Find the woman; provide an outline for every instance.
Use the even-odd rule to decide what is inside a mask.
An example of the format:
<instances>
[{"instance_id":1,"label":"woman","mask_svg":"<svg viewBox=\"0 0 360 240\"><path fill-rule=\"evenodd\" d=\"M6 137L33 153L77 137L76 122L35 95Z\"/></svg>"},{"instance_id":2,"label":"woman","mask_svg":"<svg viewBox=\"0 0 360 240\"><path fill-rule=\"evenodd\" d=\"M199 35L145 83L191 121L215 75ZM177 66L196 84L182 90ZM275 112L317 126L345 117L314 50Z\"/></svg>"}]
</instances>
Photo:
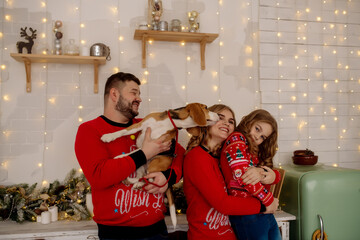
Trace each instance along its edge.
<instances>
[{"instance_id":1,"label":"woman","mask_svg":"<svg viewBox=\"0 0 360 240\"><path fill-rule=\"evenodd\" d=\"M266 208L260 201L255 198L239 198L228 195L223 176L219 168L219 157L221 148L224 141L234 130L236 124L235 121L234 113L227 105L217 104L209 107L209 110L219 114L220 119L216 124L206 128L198 128L199 132L194 134L189 141L183 167L184 179L184 184L183 186L188 206L187 213L187 218L189 227L188 234L188 240L199 240L203 239L210 240L214 239L231 240L237 239L230 224L228 215L245 215L256 214L262 212L273 212L275 209Z\"/></svg>"}]
</instances>

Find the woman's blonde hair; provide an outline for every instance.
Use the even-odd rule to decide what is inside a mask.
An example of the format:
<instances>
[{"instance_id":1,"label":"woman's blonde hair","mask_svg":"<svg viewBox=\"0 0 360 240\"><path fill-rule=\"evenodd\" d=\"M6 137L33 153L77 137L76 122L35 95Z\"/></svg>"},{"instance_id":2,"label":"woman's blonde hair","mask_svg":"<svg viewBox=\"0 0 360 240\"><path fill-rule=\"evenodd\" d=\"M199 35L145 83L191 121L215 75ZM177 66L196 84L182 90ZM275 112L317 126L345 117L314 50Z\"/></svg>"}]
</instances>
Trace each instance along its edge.
<instances>
[{"instance_id":1,"label":"woman's blonde hair","mask_svg":"<svg viewBox=\"0 0 360 240\"><path fill-rule=\"evenodd\" d=\"M209 134L209 130L211 126L206 126L208 127L198 127L199 131L199 134L191 137L188 143L186 153L187 153L192 149L202 144L206 146L208 146L207 142L211 139L211 135ZM224 110L228 110L232 113L234 120L234 127L236 126L235 117L235 115L233 111L230 107L223 104L215 104L208 108L208 110L213 112L215 113L219 113L223 111ZM222 146L223 143L219 144L219 145L212 149L208 149L211 154L215 156L219 156Z\"/></svg>"},{"instance_id":2,"label":"woman's blonde hair","mask_svg":"<svg viewBox=\"0 0 360 240\"><path fill-rule=\"evenodd\" d=\"M237 127L236 127L235 131L241 132L248 140L249 148L250 153L258 155L259 159L259 165L264 165L272 168L273 164L272 159L276 153L278 147L277 143L278 133L278 128L277 123L273 116L267 111L262 109L258 109L243 117L241 121ZM272 128L272 133L258 146L254 145L250 139L250 133L251 127L257 122L262 122L270 124Z\"/></svg>"}]
</instances>

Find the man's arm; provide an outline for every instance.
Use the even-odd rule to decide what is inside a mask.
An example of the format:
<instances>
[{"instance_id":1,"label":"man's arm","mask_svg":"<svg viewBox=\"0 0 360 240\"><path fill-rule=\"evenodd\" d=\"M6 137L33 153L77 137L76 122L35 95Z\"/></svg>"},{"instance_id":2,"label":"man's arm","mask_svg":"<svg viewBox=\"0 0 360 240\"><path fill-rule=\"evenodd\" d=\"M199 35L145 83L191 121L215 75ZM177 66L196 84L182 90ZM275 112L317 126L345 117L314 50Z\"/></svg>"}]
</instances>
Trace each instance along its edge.
<instances>
[{"instance_id":1,"label":"man's arm","mask_svg":"<svg viewBox=\"0 0 360 240\"><path fill-rule=\"evenodd\" d=\"M176 147L175 156L169 169L163 172L157 172L148 174L145 178L154 178L154 183L157 185L149 184L145 187L145 190L149 192L150 193L162 193L166 191L168 187L169 187L178 182L182 177L182 169L183 161L185 150L181 145L177 143ZM157 187L156 185L160 186L164 185L168 180L168 182L165 186L161 187Z\"/></svg>"},{"instance_id":2,"label":"man's arm","mask_svg":"<svg viewBox=\"0 0 360 240\"><path fill-rule=\"evenodd\" d=\"M110 143L105 143L100 140L102 133L92 125L88 124L81 124L78 130L75 142L75 152L80 165L87 179L93 188L106 188L119 183L124 180L139 167L146 163L148 157L152 157L160 152L168 149L170 144L169 142L162 142L162 139L158 139L152 140L150 137L151 131L147 131L142 150L139 150L124 157L115 159L113 156L110 156L108 148Z\"/></svg>"}]
</instances>

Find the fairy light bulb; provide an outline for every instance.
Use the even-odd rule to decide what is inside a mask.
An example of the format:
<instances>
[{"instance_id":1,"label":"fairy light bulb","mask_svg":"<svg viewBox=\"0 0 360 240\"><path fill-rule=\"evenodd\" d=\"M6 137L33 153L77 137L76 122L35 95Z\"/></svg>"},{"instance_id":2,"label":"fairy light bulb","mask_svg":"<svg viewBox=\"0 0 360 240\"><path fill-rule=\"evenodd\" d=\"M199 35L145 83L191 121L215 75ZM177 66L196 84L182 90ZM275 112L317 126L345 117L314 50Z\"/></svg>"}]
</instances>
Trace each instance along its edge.
<instances>
[{"instance_id":1,"label":"fairy light bulb","mask_svg":"<svg viewBox=\"0 0 360 240\"><path fill-rule=\"evenodd\" d=\"M4 101L10 101L10 99L9 95L4 95L3 98Z\"/></svg>"},{"instance_id":2,"label":"fairy light bulb","mask_svg":"<svg viewBox=\"0 0 360 240\"><path fill-rule=\"evenodd\" d=\"M55 104L55 98L51 98L47 100L52 104Z\"/></svg>"}]
</instances>

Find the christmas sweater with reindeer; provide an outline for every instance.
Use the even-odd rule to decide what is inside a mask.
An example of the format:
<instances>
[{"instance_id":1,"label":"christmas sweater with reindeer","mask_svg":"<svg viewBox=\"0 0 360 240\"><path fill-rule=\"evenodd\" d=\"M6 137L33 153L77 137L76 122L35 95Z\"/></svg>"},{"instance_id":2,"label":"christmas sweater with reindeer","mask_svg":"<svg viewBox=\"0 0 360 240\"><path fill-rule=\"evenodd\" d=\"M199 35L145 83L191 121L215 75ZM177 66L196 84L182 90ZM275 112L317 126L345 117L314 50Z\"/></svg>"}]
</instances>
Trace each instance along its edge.
<instances>
[{"instance_id":1,"label":"christmas sweater with reindeer","mask_svg":"<svg viewBox=\"0 0 360 240\"><path fill-rule=\"evenodd\" d=\"M76 136L75 147L76 156L85 176L91 185L94 214L93 218L96 223L109 226L125 226L138 227L149 226L163 220L166 209L163 202L164 194L150 194L144 191L132 189L132 185L126 185L121 182L131 175L135 177L134 173L137 168L146 163L146 158L144 153L140 150L122 158L114 158L119 155L129 153L136 149L136 141L137 135L123 136L111 142L107 143L101 141L101 135L118 131L140 121L142 119L133 119L127 124L120 124L112 121L103 116L101 116L93 120L84 123L80 125ZM182 165L184 150L178 143L176 150L177 156L173 159L172 171L171 178L175 178L174 182L179 181L182 175Z\"/></svg>"},{"instance_id":2,"label":"christmas sweater with reindeer","mask_svg":"<svg viewBox=\"0 0 360 240\"><path fill-rule=\"evenodd\" d=\"M235 240L236 238L230 224L228 215L248 215L260 213L261 205L259 200L255 198L240 198L228 195L224 179L219 167L219 159L214 157L202 146L197 146L187 153L184 160L183 178L184 182L183 186L188 206L186 213L189 227L188 236L188 240Z\"/></svg>"},{"instance_id":3,"label":"christmas sweater with reindeer","mask_svg":"<svg viewBox=\"0 0 360 240\"><path fill-rule=\"evenodd\" d=\"M238 132L233 132L227 139L224 144L220 160L221 167L226 183L229 193L234 196L245 198L251 197L253 196L259 199L265 206L269 206L273 201L273 195L269 190L271 185L264 185L259 182L254 185L250 184L246 184L243 182L241 177L246 171L250 167L256 167L259 163L258 157L255 155L249 152L248 144L247 140L244 135ZM278 171L274 170L276 176L275 181L271 184L276 184L280 179L280 175Z\"/></svg>"}]
</instances>

